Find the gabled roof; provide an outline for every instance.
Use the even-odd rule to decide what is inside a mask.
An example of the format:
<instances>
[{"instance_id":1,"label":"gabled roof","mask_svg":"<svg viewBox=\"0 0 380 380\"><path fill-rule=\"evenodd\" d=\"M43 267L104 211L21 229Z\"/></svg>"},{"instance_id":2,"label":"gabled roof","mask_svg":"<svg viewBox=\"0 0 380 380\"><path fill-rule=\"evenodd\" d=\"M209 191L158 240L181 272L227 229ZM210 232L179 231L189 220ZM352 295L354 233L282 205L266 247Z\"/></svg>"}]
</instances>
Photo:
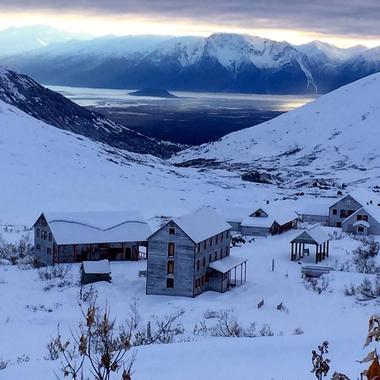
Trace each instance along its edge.
<instances>
[{"instance_id":1,"label":"gabled roof","mask_svg":"<svg viewBox=\"0 0 380 380\"><path fill-rule=\"evenodd\" d=\"M227 223L225 219L212 209L210 208L202 208L195 212L194 213L172 219L174 223L175 223L181 228L184 233L188 235L190 239L197 243L201 242L205 240L218 234L231 229L231 226Z\"/></svg>"},{"instance_id":2,"label":"gabled roof","mask_svg":"<svg viewBox=\"0 0 380 380\"><path fill-rule=\"evenodd\" d=\"M82 266L84 273L89 274L110 274L111 272L110 264L109 260L105 259L106 260L94 261L83 261Z\"/></svg>"},{"instance_id":3,"label":"gabled roof","mask_svg":"<svg viewBox=\"0 0 380 380\"><path fill-rule=\"evenodd\" d=\"M320 245L330 240L329 236L321 226L317 225L316 225L304 231L297 236L290 242L297 242L297 240L302 240L306 238L308 238L315 243Z\"/></svg>"},{"instance_id":4,"label":"gabled roof","mask_svg":"<svg viewBox=\"0 0 380 380\"><path fill-rule=\"evenodd\" d=\"M46 219L48 223L55 240L58 245L76 244L89 244L112 243L130 242L145 241L151 232L149 225L142 219L141 215L133 211L134 212L81 212L59 213L46 213L42 214Z\"/></svg>"},{"instance_id":5,"label":"gabled roof","mask_svg":"<svg viewBox=\"0 0 380 380\"><path fill-rule=\"evenodd\" d=\"M330 204L330 208L336 205L336 204L344 199L349 196L352 198L362 206L373 204L377 205L380 201L379 197L377 195L370 191L365 189L356 189L356 190L344 195L337 200L331 205Z\"/></svg>"},{"instance_id":6,"label":"gabled roof","mask_svg":"<svg viewBox=\"0 0 380 380\"><path fill-rule=\"evenodd\" d=\"M299 217L294 210L294 203L285 201L279 201L270 203L262 207L257 208L251 213L249 218L244 219L242 225L251 226L271 226L276 221L279 225L283 225L291 221L298 219ZM265 217L257 217L253 216L255 212L261 210L263 211L269 216ZM267 222L263 221L260 221L260 219L267 219ZM250 219L255 220L250 223Z\"/></svg>"},{"instance_id":7,"label":"gabled roof","mask_svg":"<svg viewBox=\"0 0 380 380\"><path fill-rule=\"evenodd\" d=\"M370 215L371 216L379 223L380 223L380 206L375 205L371 204L373 205L367 205L357 210L343 221L343 223L347 223L348 222L352 219L356 217L356 215L363 211Z\"/></svg>"}]
</instances>

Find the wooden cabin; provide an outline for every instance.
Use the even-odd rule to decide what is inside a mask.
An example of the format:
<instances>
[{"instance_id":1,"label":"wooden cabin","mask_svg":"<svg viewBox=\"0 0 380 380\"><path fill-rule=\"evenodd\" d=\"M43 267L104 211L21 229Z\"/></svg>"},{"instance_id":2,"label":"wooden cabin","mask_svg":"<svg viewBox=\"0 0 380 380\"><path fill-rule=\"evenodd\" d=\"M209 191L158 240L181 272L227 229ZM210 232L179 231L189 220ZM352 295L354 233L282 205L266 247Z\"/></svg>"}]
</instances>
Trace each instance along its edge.
<instances>
[{"instance_id":1,"label":"wooden cabin","mask_svg":"<svg viewBox=\"0 0 380 380\"><path fill-rule=\"evenodd\" d=\"M105 259L106 260L94 261L84 261L81 266L81 282L83 285L101 281L111 282L111 269L109 260Z\"/></svg>"},{"instance_id":2,"label":"wooden cabin","mask_svg":"<svg viewBox=\"0 0 380 380\"><path fill-rule=\"evenodd\" d=\"M70 263L105 259L112 260L139 260L139 246L147 246L147 238L151 233L151 229L138 213L132 212L74 212L72 213L42 213L34 225L34 245L35 256L40 265L52 265L60 263Z\"/></svg>"},{"instance_id":3,"label":"wooden cabin","mask_svg":"<svg viewBox=\"0 0 380 380\"><path fill-rule=\"evenodd\" d=\"M234 257L230 257L231 226L218 214L213 209L205 208L186 216L170 219L148 238L148 252L146 294L194 297L208 290L223 292L236 285L245 282L245 266L247 260ZM241 280L235 279L241 272ZM240 271L234 269L239 267Z\"/></svg>"},{"instance_id":4,"label":"wooden cabin","mask_svg":"<svg viewBox=\"0 0 380 380\"><path fill-rule=\"evenodd\" d=\"M241 226L241 234L245 236L265 236L279 234L287 231L296 228L299 217L292 209L291 206L284 202L279 202L260 208L258 208L242 221Z\"/></svg>"}]
</instances>

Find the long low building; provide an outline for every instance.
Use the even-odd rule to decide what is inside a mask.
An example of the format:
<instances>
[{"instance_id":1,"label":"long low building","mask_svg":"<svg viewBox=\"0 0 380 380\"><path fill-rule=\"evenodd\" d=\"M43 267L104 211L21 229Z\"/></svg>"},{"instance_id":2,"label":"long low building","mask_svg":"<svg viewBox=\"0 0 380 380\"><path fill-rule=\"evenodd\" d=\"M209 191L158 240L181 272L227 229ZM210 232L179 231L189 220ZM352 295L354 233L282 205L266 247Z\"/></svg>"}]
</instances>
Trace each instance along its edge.
<instances>
[{"instance_id":1,"label":"long low building","mask_svg":"<svg viewBox=\"0 0 380 380\"><path fill-rule=\"evenodd\" d=\"M138 213L132 212L73 212L71 213L42 213L33 226L34 230L35 253L36 259L41 265L51 265L59 263L66 263L81 262L87 260L99 260L103 259L116 260L138 260L139 245L147 245L147 238L151 233L151 229Z\"/></svg>"}]
</instances>

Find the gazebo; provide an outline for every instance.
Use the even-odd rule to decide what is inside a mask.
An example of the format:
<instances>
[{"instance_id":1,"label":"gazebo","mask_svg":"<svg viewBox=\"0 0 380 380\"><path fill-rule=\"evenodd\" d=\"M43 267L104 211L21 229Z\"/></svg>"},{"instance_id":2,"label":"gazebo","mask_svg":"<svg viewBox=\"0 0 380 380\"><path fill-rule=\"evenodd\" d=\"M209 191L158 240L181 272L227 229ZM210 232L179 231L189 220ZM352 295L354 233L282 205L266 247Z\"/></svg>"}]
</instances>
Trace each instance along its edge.
<instances>
[{"instance_id":1,"label":"gazebo","mask_svg":"<svg viewBox=\"0 0 380 380\"><path fill-rule=\"evenodd\" d=\"M315 262L318 263L325 259L325 258L329 256L329 244L330 238L328 234L318 225L317 225L305 231L304 231L291 241L291 261L296 261L303 258L306 254L308 256L310 253L309 249L304 248L307 245L314 245L316 249L315 248L316 257Z\"/></svg>"}]
</instances>

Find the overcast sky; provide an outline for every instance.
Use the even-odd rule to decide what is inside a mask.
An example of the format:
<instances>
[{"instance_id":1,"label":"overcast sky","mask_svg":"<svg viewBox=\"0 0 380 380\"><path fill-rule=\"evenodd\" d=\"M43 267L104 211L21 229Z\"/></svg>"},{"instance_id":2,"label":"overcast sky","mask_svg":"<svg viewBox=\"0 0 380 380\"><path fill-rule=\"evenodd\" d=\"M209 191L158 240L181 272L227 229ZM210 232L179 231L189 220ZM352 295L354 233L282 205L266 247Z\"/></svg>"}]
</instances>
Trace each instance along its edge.
<instances>
[{"instance_id":1,"label":"overcast sky","mask_svg":"<svg viewBox=\"0 0 380 380\"><path fill-rule=\"evenodd\" d=\"M136 26L146 24L140 30L158 34L166 31L181 34L206 34L213 31L244 31L275 36L293 37L331 39L373 43L380 40L380 0L207 0L34 0L0 0L0 19L3 25L29 23L35 20L53 20L61 26L66 23L68 27L78 29L80 25L88 31L103 34L113 33L122 34L133 33ZM92 26L101 17L104 24L98 24L97 30Z\"/></svg>"}]
</instances>

